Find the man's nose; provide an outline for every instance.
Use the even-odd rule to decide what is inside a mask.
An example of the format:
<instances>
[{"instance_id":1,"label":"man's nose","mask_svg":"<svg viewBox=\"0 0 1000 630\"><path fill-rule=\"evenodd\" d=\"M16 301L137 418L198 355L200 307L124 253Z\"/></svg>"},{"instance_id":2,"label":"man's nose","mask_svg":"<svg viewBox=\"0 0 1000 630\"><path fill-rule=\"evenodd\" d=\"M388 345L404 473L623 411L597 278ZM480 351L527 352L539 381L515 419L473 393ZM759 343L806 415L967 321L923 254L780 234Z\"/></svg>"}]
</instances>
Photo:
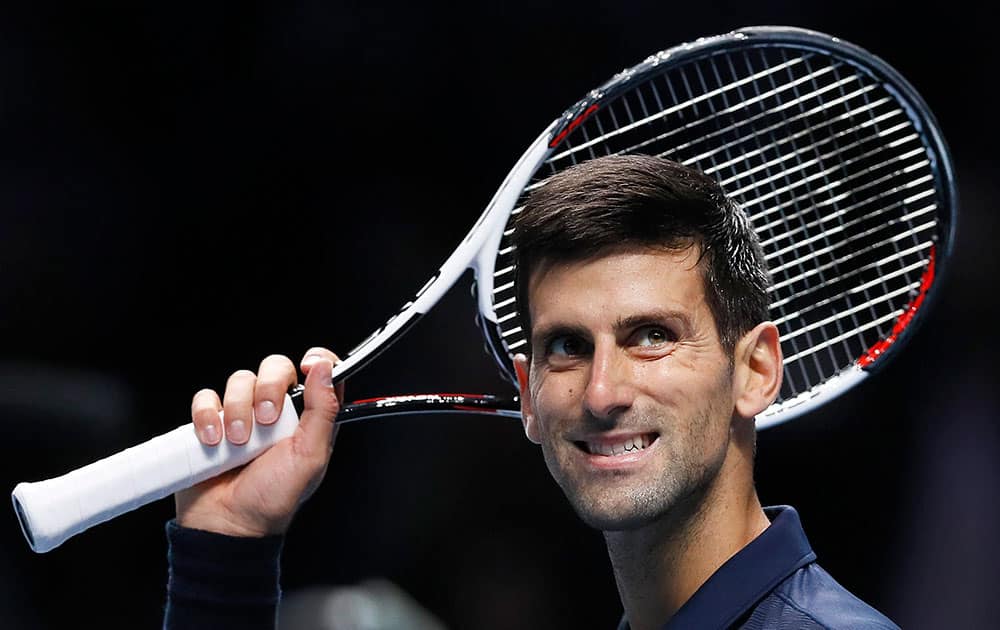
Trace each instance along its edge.
<instances>
[{"instance_id":1,"label":"man's nose","mask_svg":"<svg viewBox=\"0 0 1000 630\"><path fill-rule=\"evenodd\" d=\"M608 419L630 408L635 394L627 359L616 344L598 342L595 346L589 377L584 397L584 405L591 415L597 418Z\"/></svg>"}]
</instances>

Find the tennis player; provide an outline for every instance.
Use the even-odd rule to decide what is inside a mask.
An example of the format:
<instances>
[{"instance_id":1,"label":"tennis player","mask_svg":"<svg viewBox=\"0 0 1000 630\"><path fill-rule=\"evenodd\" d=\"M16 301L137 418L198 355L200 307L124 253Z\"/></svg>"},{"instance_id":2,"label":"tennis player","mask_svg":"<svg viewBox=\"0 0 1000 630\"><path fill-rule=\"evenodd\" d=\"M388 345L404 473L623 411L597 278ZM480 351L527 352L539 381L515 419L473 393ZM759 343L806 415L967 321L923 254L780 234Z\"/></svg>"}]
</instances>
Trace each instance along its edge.
<instances>
[{"instance_id":1,"label":"tennis player","mask_svg":"<svg viewBox=\"0 0 1000 630\"><path fill-rule=\"evenodd\" d=\"M761 507L754 487L755 419L780 392L782 361L777 328L767 320L767 271L756 236L744 214L709 177L673 162L643 155L592 159L559 173L534 192L516 222L519 311L530 340L530 354L515 357L526 437L539 445L551 473L585 523L604 532L624 612L619 628L897 628L890 620L843 588L818 564L793 507ZM177 518L168 524L170 571L165 628L273 628L279 596L278 572L281 543L297 507L321 482L330 456L342 391L329 385L334 353L319 348L309 351L299 366L306 375L305 408L297 433L245 467L176 494ZM291 360L275 355L262 362L257 373L238 371L228 381L223 398L206 389L193 397L193 421L204 443L245 442L255 423L274 422L284 393L297 379Z\"/></svg>"}]
</instances>

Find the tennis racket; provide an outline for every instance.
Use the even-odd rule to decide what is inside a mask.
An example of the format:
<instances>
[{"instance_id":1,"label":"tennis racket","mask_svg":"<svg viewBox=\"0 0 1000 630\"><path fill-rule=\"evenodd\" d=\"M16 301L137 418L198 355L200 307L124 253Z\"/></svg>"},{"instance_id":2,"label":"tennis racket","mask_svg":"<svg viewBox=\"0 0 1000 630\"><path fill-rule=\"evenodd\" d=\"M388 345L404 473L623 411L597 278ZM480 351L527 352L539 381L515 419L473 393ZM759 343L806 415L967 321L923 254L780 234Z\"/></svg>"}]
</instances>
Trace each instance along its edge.
<instances>
[{"instance_id":1,"label":"tennis racket","mask_svg":"<svg viewBox=\"0 0 1000 630\"><path fill-rule=\"evenodd\" d=\"M884 366L910 338L932 302L952 249L957 199L950 156L936 122L920 96L892 67L863 49L830 36L795 28L757 26L667 49L618 74L583 98L548 126L521 156L471 230L434 276L391 318L347 354L332 374L336 382L353 375L414 325L472 267L479 322L487 349L506 379L517 389L511 358L529 343L519 323L515 293L511 217L518 214L524 195L564 168L598 156L626 153L656 154L696 167L713 177L742 205L759 235L773 279L770 291L771 317L779 328L785 365L783 385L775 403L756 419L761 429L795 418L847 391ZM43 553L93 525L197 483L250 460L295 429L297 389L292 391L278 423L256 426L247 445L202 447L190 424L58 478L16 486L12 499L24 532L33 550ZM337 422L408 413L448 412L519 416L516 396L421 394L359 401L342 409Z\"/></svg>"}]
</instances>

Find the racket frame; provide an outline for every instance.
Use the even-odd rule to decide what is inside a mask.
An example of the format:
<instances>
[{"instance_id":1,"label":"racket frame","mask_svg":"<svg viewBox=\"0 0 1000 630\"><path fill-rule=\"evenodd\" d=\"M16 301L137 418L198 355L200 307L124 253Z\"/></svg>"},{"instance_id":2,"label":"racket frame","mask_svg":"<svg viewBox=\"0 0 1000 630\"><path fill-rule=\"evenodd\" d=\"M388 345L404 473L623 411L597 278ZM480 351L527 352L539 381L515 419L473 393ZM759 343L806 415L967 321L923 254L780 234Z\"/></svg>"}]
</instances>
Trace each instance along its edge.
<instances>
[{"instance_id":1,"label":"racket frame","mask_svg":"<svg viewBox=\"0 0 1000 630\"><path fill-rule=\"evenodd\" d=\"M333 369L334 383L347 379L392 344L433 307L469 268L474 271L478 320L488 348L506 379L516 386L509 345L497 320L494 279L498 251L519 197L537 171L571 132L608 102L664 66L759 41L761 46L792 46L827 54L832 50L879 81L902 105L928 150L939 202L946 209L938 214L934 257L925 275L920 296L911 302L912 312L904 310L883 350L863 366L852 365L836 376L785 402L785 408L758 416L758 429L794 418L835 398L890 362L912 336L939 293L940 280L949 267L956 225L954 216L958 201L950 155L933 115L911 85L884 61L860 48L829 35L788 27L752 27L674 47L652 56L639 65L619 73L570 108L546 128L521 156L465 238L414 298L347 354ZM256 428L247 446L203 447L189 423L169 433L58 478L18 485L12 494L15 510L30 545L37 552L46 551L92 526L246 462L286 435L268 427ZM440 411L519 417L517 397L458 394L424 394L362 401L341 411L338 423L379 416ZM281 427L292 431L297 424L296 407L301 403L301 386L283 406Z\"/></svg>"},{"instance_id":2,"label":"racket frame","mask_svg":"<svg viewBox=\"0 0 1000 630\"><path fill-rule=\"evenodd\" d=\"M568 109L558 120L549 143L550 150L542 159L555 152L572 131L607 104L670 68L737 49L744 50L750 47L773 48L777 47L796 48L825 56L833 56L873 79L896 99L917 131L927 152L940 203L946 210L937 212L938 223L931 261L924 274L920 293L897 319L893 334L882 340L880 351L863 362L864 355L838 373L794 396L774 404L757 418L757 429L763 429L792 420L821 406L848 391L892 361L915 333L938 298L940 280L950 267L956 228L956 211L959 201L951 155L937 122L924 100L910 83L884 60L860 47L833 36L806 29L776 26L757 26L744 28L725 34L703 38L656 53L637 65L623 70ZM487 347L507 381L516 387L516 377L512 369L513 354L503 330L498 324L495 310L484 311L480 295L480 316ZM539 162L532 172L541 167Z\"/></svg>"}]
</instances>

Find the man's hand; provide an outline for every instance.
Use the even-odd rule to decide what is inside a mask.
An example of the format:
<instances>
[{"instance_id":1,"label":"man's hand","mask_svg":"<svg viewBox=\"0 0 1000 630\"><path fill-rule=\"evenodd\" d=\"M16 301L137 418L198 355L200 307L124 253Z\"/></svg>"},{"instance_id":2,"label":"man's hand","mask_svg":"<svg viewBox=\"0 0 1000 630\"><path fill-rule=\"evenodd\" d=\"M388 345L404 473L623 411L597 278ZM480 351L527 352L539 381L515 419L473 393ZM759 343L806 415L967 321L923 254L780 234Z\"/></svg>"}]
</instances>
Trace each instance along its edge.
<instances>
[{"instance_id":1,"label":"man's hand","mask_svg":"<svg viewBox=\"0 0 1000 630\"><path fill-rule=\"evenodd\" d=\"M331 351L315 347L307 352L300 366L305 375L304 410L294 434L276 444L250 463L175 494L178 525L246 538L285 533L298 506L312 494L324 477L336 434L335 418L340 408L344 385L331 386L332 366L339 360ZM293 363L285 356L273 355L262 360L257 375L248 370L235 372L228 380L222 403L214 390L204 389L195 394L192 404L192 417L198 437L205 445L216 445L224 438L235 444L246 443L255 424L271 424L278 419L287 389L298 382Z\"/></svg>"}]
</instances>

